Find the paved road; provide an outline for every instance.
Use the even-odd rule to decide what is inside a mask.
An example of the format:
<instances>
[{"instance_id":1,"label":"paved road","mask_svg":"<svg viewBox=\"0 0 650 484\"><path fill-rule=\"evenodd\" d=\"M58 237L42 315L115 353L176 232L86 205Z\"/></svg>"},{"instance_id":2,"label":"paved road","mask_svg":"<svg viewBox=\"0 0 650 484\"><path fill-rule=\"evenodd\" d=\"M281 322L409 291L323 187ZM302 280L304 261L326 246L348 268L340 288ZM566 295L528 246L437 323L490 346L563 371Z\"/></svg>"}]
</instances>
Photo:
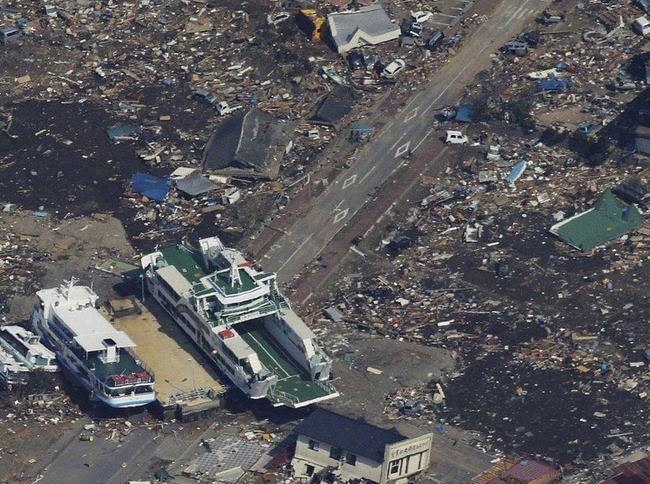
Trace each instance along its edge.
<instances>
[{"instance_id":1,"label":"paved road","mask_svg":"<svg viewBox=\"0 0 650 484\"><path fill-rule=\"evenodd\" d=\"M262 264L266 269L277 272L280 283L287 283L320 254L334 237L372 197L373 193L401 167L410 152L415 153L433 132L432 121L437 110L447 105L454 104L461 98L465 86L472 81L476 74L489 66L491 54L518 32L548 4L550 0L503 0L486 21L480 25L458 53L445 66L440 69L428 87L417 94L407 104L366 146L358 155L356 163L340 175L317 199L307 215L294 223L263 256Z\"/></svg>"}]
</instances>

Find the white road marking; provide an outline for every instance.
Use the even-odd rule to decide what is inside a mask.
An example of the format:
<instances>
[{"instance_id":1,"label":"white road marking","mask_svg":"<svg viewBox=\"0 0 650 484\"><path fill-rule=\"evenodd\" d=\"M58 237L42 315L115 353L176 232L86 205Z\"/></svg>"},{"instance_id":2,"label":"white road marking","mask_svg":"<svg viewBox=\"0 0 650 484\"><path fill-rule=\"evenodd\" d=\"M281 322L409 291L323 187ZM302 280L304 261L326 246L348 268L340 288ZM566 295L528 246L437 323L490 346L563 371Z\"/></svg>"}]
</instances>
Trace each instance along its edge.
<instances>
[{"instance_id":1,"label":"white road marking","mask_svg":"<svg viewBox=\"0 0 650 484\"><path fill-rule=\"evenodd\" d=\"M448 27L452 24L448 23L447 23L435 21L429 21L434 24L441 25Z\"/></svg>"},{"instance_id":2,"label":"white road marking","mask_svg":"<svg viewBox=\"0 0 650 484\"><path fill-rule=\"evenodd\" d=\"M358 175L354 174L353 175L347 178L344 182L342 188L345 189L346 189L351 185L355 183L357 176Z\"/></svg>"},{"instance_id":3,"label":"white road marking","mask_svg":"<svg viewBox=\"0 0 650 484\"><path fill-rule=\"evenodd\" d=\"M337 224L338 223L342 220L347 217L349 210L347 207L346 209L339 212L335 217L333 221L333 224Z\"/></svg>"},{"instance_id":4,"label":"white road marking","mask_svg":"<svg viewBox=\"0 0 650 484\"><path fill-rule=\"evenodd\" d=\"M308 241L313 237L313 233L306 238L305 239L293 252L285 261L276 272L280 272L292 259L296 254L297 252L301 250Z\"/></svg>"},{"instance_id":5,"label":"white road marking","mask_svg":"<svg viewBox=\"0 0 650 484\"><path fill-rule=\"evenodd\" d=\"M526 0L513 14L505 23L505 26L508 26L515 18L526 6L529 2L529 0Z\"/></svg>"},{"instance_id":6,"label":"white road marking","mask_svg":"<svg viewBox=\"0 0 650 484\"><path fill-rule=\"evenodd\" d=\"M341 200L333 210L334 211L340 210L339 209L339 207L343 204L345 200Z\"/></svg>"},{"instance_id":7,"label":"white road marking","mask_svg":"<svg viewBox=\"0 0 650 484\"><path fill-rule=\"evenodd\" d=\"M450 18L456 18L456 15L452 15L439 13L435 13L434 15L439 16ZM463 10L460 8L456 8L454 9Z\"/></svg>"},{"instance_id":8,"label":"white road marking","mask_svg":"<svg viewBox=\"0 0 650 484\"><path fill-rule=\"evenodd\" d=\"M419 147L427 138L434 130L434 128L430 128L423 137L416 145L413 150L414 151L416 151Z\"/></svg>"},{"instance_id":9,"label":"white road marking","mask_svg":"<svg viewBox=\"0 0 650 484\"><path fill-rule=\"evenodd\" d=\"M419 107L415 107L414 109L410 111L408 115L404 118L403 122L406 123L407 123L417 116L419 112Z\"/></svg>"},{"instance_id":10,"label":"white road marking","mask_svg":"<svg viewBox=\"0 0 650 484\"><path fill-rule=\"evenodd\" d=\"M359 180L359 184L362 184L365 180L376 168L376 166L372 166L372 168Z\"/></svg>"},{"instance_id":11,"label":"white road marking","mask_svg":"<svg viewBox=\"0 0 650 484\"><path fill-rule=\"evenodd\" d=\"M390 149L394 149L401 140L405 137L406 133L403 133L397 141L392 145Z\"/></svg>"},{"instance_id":12,"label":"white road marking","mask_svg":"<svg viewBox=\"0 0 650 484\"><path fill-rule=\"evenodd\" d=\"M410 141L409 141L400 146L395 153L395 154L394 158L398 158L408 152L408 151L410 147Z\"/></svg>"}]
</instances>

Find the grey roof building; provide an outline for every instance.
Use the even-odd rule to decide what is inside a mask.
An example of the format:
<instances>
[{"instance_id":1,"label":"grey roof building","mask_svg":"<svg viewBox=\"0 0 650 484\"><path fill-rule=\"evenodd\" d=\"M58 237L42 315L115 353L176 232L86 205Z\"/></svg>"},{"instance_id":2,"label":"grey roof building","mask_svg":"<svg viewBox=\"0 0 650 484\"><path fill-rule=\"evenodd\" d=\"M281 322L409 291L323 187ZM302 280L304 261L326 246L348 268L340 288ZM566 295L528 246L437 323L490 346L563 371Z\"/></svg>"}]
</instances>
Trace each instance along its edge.
<instances>
[{"instance_id":1,"label":"grey roof building","mask_svg":"<svg viewBox=\"0 0 650 484\"><path fill-rule=\"evenodd\" d=\"M237 111L218 125L208 141L203 154L203 170L222 174L238 176L249 176L265 178L275 178L278 173L281 160L289 138L290 127L288 123L277 120L269 114L257 108L253 108L246 112Z\"/></svg>"},{"instance_id":2,"label":"grey roof building","mask_svg":"<svg viewBox=\"0 0 650 484\"><path fill-rule=\"evenodd\" d=\"M383 484L405 482L410 477L429 468L432 434L419 431L412 427L397 429L387 429L324 409L318 408L296 427L297 438L296 449L292 464L296 478L306 478L327 468L342 481L362 479Z\"/></svg>"},{"instance_id":3,"label":"grey roof building","mask_svg":"<svg viewBox=\"0 0 650 484\"><path fill-rule=\"evenodd\" d=\"M398 39L401 33L399 25L393 23L388 15L381 5L375 4L352 11L328 14L328 24L333 42L338 52L342 54L354 48L369 44L374 45L393 40Z\"/></svg>"}]
</instances>

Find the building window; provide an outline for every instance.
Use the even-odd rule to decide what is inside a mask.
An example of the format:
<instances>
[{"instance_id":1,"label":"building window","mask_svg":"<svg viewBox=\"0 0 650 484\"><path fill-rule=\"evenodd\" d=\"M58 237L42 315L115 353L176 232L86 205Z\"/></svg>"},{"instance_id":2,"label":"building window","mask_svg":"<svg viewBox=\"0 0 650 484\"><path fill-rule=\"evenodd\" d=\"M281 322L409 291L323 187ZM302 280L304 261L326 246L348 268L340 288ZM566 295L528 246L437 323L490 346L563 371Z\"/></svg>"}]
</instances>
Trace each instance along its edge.
<instances>
[{"instance_id":1,"label":"building window","mask_svg":"<svg viewBox=\"0 0 650 484\"><path fill-rule=\"evenodd\" d=\"M315 466L306 464L305 467L305 472L307 476L312 476L314 473L315 468L313 467Z\"/></svg>"},{"instance_id":2,"label":"building window","mask_svg":"<svg viewBox=\"0 0 650 484\"><path fill-rule=\"evenodd\" d=\"M339 448L335 447L331 447L329 457L335 460L340 460L342 455L342 450Z\"/></svg>"},{"instance_id":3,"label":"building window","mask_svg":"<svg viewBox=\"0 0 650 484\"><path fill-rule=\"evenodd\" d=\"M400 461L398 460L396 460L390 463L389 474L392 475L399 473Z\"/></svg>"},{"instance_id":4,"label":"building window","mask_svg":"<svg viewBox=\"0 0 650 484\"><path fill-rule=\"evenodd\" d=\"M354 466L356 465L357 457L356 455L351 453L347 453L346 456L346 463L352 466Z\"/></svg>"},{"instance_id":5,"label":"building window","mask_svg":"<svg viewBox=\"0 0 650 484\"><path fill-rule=\"evenodd\" d=\"M310 450L318 451L319 449L319 442L314 440L311 440L310 438L308 446Z\"/></svg>"}]
</instances>

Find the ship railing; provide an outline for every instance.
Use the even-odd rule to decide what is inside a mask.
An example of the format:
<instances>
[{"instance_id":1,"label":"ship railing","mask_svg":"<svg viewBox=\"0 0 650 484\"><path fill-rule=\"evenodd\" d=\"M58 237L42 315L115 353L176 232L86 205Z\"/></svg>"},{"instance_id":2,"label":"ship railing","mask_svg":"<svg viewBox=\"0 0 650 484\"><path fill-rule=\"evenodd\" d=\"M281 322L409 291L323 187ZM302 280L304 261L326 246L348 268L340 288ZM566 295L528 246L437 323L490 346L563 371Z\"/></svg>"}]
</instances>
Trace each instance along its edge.
<instances>
[{"instance_id":1,"label":"ship railing","mask_svg":"<svg viewBox=\"0 0 650 484\"><path fill-rule=\"evenodd\" d=\"M133 358L140 367L150 375L151 382L155 380L155 375L151 368L147 366L135 352L129 348L124 348L129 355Z\"/></svg>"},{"instance_id":2,"label":"ship railing","mask_svg":"<svg viewBox=\"0 0 650 484\"><path fill-rule=\"evenodd\" d=\"M328 394L335 393L336 391L335 387L333 385L326 381L318 380L314 380L317 385L323 390L327 392Z\"/></svg>"},{"instance_id":3,"label":"ship railing","mask_svg":"<svg viewBox=\"0 0 650 484\"><path fill-rule=\"evenodd\" d=\"M300 399L294 395L278 390L274 387L271 387L270 393L272 398L274 401L284 403L290 405L294 405L300 402Z\"/></svg>"}]
</instances>

